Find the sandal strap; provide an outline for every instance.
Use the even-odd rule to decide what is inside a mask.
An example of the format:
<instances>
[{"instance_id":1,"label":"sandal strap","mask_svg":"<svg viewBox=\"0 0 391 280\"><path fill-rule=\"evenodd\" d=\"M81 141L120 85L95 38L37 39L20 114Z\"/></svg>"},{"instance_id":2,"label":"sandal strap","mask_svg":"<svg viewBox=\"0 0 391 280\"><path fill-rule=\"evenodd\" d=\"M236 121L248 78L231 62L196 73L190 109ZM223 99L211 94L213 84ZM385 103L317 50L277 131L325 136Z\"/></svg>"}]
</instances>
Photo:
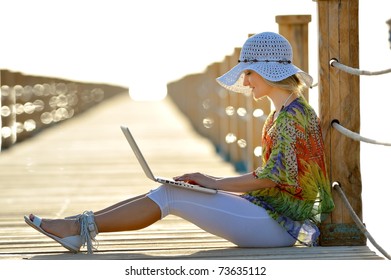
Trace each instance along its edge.
<instances>
[{"instance_id":1,"label":"sandal strap","mask_svg":"<svg viewBox=\"0 0 391 280\"><path fill-rule=\"evenodd\" d=\"M95 222L94 215L95 214L91 211L85 211L80 215L78 219L80 224L80 234L82 238L82 240L83 246L87 246L88 255L89 254L93 254L93 251L97 249L96 248L92 242L97 243L96 239L95 238L99 232Z\"/></svg>"},{"instance_id":2,"label":"sandal strap","mask_svg":"<svg viewBox=\"0 0 391 280\"><path fill-rule=\"evenodd\" d=\"M42 218L41 218L37 216L35 214L32 222L35 226L40 227L42 222Z\"/></svg>"}]
</instances>

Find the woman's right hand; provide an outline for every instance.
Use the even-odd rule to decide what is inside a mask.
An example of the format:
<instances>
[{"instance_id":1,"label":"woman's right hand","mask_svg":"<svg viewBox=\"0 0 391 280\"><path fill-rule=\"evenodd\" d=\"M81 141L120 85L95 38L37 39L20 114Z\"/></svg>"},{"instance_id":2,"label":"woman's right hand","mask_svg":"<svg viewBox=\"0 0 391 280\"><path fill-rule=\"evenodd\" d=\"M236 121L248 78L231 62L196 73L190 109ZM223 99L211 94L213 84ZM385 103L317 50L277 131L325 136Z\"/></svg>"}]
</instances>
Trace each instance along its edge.
<instances>
[{"instance_id":1,"label":"woman's right hand","mask_svg":"<svg viewBox=\"0 0 391 280\"><path fill-rule=\"evenodd\" d=\"M197 173L189 173L174 177L173 179L177 181L183 181L188 183L195 184L206 187L214 188L216 181L216 179L212 177L206 175L199 172L195 172Z\"/></svg>"}]
</instances>

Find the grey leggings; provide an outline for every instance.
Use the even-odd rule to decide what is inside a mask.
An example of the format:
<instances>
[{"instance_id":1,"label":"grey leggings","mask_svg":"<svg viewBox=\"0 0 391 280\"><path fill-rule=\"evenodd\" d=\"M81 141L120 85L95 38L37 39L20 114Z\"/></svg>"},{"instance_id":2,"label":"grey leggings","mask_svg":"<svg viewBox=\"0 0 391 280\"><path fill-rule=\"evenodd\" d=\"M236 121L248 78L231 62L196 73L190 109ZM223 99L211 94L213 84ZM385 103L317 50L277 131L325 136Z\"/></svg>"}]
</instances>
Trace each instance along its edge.
<instances>
[{"instance_id":1,"label":"grey leggings","mask_svg":"<svg viewBox=\"0 0 391 280\"><path fill-rule=\"evenodd\" d=\"M170 214L178 216L196 225L202 229L210 233L223 238L241 247L276 247L291 246L295 244L295 239L290 236L285 229L281 226L267 214L266 210L254 204L239 196L233 194L222 192L212 195L170 186L162 186L150 192L147 196L157 204L161 210L161 219Z\"/></svg>"}]
</instances>

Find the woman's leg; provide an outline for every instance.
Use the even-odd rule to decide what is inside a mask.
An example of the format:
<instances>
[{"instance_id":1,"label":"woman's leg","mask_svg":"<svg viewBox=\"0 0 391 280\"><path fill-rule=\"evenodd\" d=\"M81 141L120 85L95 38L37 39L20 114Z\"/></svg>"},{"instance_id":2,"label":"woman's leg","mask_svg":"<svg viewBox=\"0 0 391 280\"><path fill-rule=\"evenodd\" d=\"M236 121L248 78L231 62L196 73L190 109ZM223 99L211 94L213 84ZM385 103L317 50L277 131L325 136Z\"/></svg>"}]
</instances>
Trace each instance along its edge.
<instances>
[{"instance_id":1,"label":"woman's leg","mask_svg":"<svg viewBox=\"0 0 391 280\"><path fill-rule=\"evenodd\" d=\"M94 211L94 214L97 215L102 214L106 212L110 211L116 208L126 204L132 201L137 200L143 197L145 197L145 194L130 198L115 204L103 209L96 211Z\"/></svg>"},{"instance_id":2,"label":"woman's leg","mask_svg":"<svg viewBox=\"0 0 391 280\"><path fill-rule=\"evenodd\" d=\"M101 214L94 214L95 222L99 232L111 232L140 229L146 227L159 220L161 216L160 209L156 203L144 195L142 195L134 199L130 199L127 203L123 202L114 207L110 210L106 211ZM77 220L53 219L43 219L41 225L42 228L47 232L61 238L80 234L80 226ZM34 219L34 215L30 215L30 221Z\"/></svg>"},{"instance_id":3,"label":"woman's leg","mask_svg":"<svg viewBox=\"0 0 391 280\"><path fill-rule=\"evenodd\" d=\"M128 202L101 214L95 215L95 222L99 232L109 232L141 229L148 226L169 214L177 215L193 223L206 231L226 239L241 247L267 247L292 246L296 241L275 221L271 218L263 208L257 206L238 196L220 192L214 195L207 194L189 190L166 186L162 186L147 195ZM45 231L61 238L80 234L80 224L75 220L66 220L62 219L52 220L43 219L41 226ZM33 216L29 218L33 220Z\"/></svg>"},{"instance_id":4,"label":"woman's leg","mask_svg":"<svg viewBox=\"0 0 391 280\"><path fill-rule=\"evenodd\" d=\"M290 236L287 231L267 214L266 210L236 195L222 192L212 195L202 193L168 186L162 186L157 189L149 193L147 196L157 203L161 209L162 218L169 214L173 214L191 222L206 231L230 241L235 244L242 247L274 247L291 246L295 244L295 239Z\"/></svg>"},{"instance_id":5,"label":"woman's leg","mask_svg":"<svg viewBox=\"0 0 391 280\"><path fill-rule=\"evenodd\" d=\"M113 209L102 214L95 215L95 221L98 228L99 232L115 232L120 231L135 230L144 228L154 223L159 220L161 216L161 212L159 206L153 201L149 198L145 196L131 201L127 203Z\"/></svg>"}]
</instances>

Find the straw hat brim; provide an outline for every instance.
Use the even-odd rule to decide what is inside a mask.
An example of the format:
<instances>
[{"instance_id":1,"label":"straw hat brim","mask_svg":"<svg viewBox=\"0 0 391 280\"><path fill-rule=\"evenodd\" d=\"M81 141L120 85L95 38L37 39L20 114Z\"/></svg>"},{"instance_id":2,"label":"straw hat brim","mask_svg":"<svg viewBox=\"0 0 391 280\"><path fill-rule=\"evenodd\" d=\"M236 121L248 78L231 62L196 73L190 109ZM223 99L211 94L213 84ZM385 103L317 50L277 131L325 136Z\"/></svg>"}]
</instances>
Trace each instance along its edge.
<instances>
[{"instance_id":1,"label":"straw hat brim","mask_svg":"<svg viewBox=\"0 0 391 280\"><path fill-rule=\"evenodd\" d=\"M251 93L251 89L247 86L243 86L244 75L243 71L250 70L254 71L260 75L265 79L274 82L280 81L289 77L295 74L298 74L298 77L305 83L307 87L312 87L313 79L310 75L291 63L267 62L240 62L230 70L220 77L216 79L219 84L225 88L231 91L246 94Z\"/></svg>"}]
</instances>

